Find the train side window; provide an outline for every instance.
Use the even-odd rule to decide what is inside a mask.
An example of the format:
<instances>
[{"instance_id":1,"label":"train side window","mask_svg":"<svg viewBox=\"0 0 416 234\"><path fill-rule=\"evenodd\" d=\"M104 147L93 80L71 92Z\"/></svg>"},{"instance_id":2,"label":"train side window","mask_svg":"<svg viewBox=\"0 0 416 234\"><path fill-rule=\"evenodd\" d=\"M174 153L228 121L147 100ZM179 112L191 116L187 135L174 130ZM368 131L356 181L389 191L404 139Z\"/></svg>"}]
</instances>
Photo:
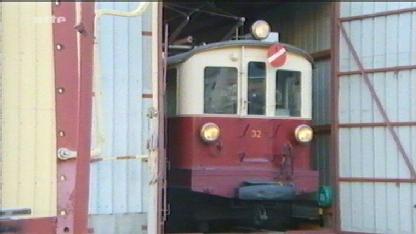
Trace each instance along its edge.
<instances>
[{"instance_id":1,"label":"train side window","mask_svg":"<svg viewBox=\"0 0 416 234\"><path fill-rule=\"evenodd\" d=\"M176 115L177 105L177 70L176 68L172 68L167 70L166 79L166 96L167 110L167 114L168 116L172 116Z\"/></svg>"},{"instance_id":2,"label":"train side window","mask_svg":"<svg viewBox=\"0 0 416 234\"><path fill-rule=\"evenodd\" d=\"M301 73L297 71L279 70L276 73L276 91L275 95L276 99L276 110L275 112L276 116L292 116L299 117L301 113Z\"/></svg>"},{"instance_id":3,"label":"train side window","mask_svg":"<svg viewBox=\"0 0 416 234\"><path fill-rule=\"evenodd\" d=\"M236 68L232 67L205 67L204 72L204 113L217 114L237 114L237 81L238 73Z\"/></svg>"},{"instance_id":4,"label":"train side window","mask_svg":"<svg viewBox=\"0 0 416 234\"><path fill-rule=\"evenodd\" d=\"M265 115L265 104L266 98L265 100L266 85L265 80L266 82L266 66L264 62L249 62L248 65L248 115Z\"/></svg>"}]
</instances>

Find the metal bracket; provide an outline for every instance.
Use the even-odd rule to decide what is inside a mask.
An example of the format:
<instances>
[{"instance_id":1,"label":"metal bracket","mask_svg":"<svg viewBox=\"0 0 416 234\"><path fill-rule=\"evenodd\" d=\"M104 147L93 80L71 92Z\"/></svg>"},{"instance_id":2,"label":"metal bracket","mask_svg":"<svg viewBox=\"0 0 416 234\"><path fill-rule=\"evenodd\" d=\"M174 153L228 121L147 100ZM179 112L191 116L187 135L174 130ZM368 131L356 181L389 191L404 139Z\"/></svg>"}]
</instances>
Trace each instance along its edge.
<instances>
[{"instance_id":1,"label":"metal bracket","mask_svg":"<svg viewBox=\"0 0 416 234\"><path fill-rule=\"evenodd\" d=\"M74 28L75 30L82 35L84 35L85 36L87 32L83 23L81 22L77 24L74 26Z\"/></svg>"},{"instance_id":2,"label":"metal bracket","mask_svg":"<svg viewBox=\"0 0 416 234\"><path fill-rule=\"evenodd\" d=\"M57 152L57 157L62 160L66 160L76 158L78 154L77 151L74 151L67 148L59 148Z\"/></svg>"},{"instance_id":3,"label":"metal bracket","mask_svg":"<svg viewBox=\"0 0 416 234\"><path fill-rule=\"evenodd\" d=\"M147 117L151 119L157 118L159 113L158 114L158 110L156 108L152 107L151 106L148 110Z\"/></svg>"}]
</instances>

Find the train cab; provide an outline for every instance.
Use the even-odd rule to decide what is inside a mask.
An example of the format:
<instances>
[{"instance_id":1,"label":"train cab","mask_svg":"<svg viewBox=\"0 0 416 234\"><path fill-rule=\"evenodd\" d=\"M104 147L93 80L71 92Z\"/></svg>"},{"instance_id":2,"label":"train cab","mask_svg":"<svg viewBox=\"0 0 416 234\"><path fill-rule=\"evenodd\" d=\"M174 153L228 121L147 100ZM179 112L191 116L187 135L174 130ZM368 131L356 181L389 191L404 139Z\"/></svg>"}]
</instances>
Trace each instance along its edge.
<instances>
[{"instance_id":1,"label":"train cab","mask_svg":"<svg viewBox=\"0 0 416 234\"><path fill-rule=\"evenodd\" d=\"M228 198L247 200L293 200L299 194L315 192L318 188L318 172L311 169L310 143L313 135L311 127L311 107L312 61L309 55L301 50L287 44L266 42L258 40L236 40L200 46L192 50L169 58L166 82L167 111L168 119L168 158L170 162L169 185L174 188L180 188L199 193Z\"/></svg>"}]
</instances>

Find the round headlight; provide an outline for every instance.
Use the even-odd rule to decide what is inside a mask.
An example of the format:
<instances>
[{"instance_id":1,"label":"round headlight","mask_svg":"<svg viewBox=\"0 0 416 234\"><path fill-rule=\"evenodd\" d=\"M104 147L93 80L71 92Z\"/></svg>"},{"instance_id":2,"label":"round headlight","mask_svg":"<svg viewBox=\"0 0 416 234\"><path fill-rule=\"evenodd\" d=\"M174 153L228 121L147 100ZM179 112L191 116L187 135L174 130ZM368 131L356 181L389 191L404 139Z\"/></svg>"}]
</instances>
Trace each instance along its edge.
<instances>
[{"instance_id":1,"label":"round headlight","mask_svg":"<svg viewBox=\"0 0 416 234\"><path fill-rule=\"evenodd\" d=\"M270 26L266 21L262 20L257 20L251 27L251 33L254 37L255 38L260 40L263 39L267 38L270 32Z\"/></svg>"},{"instance_id":2,"label":"round headlight","mask_svg":"<svg viewBox=\"0 0 416 234\"><path fill-rule=\"evenodd\" d=\"M213 123L205 123L202 127L200 133L200 135L203 141L207 142L209 142L207 143L216 141L219 137L220 135L220 130L217 124Z\"/></svg>"},{"instance_id":3,"label":"round headlight","mask_svg":"<svg viewBox=\"0 0 416 234\"><path fill-rule=\"evenodd\" d=\"M299 125L295 130L295 136L296 140L302 143L306 143L311 141L313 137L313 131L311 127L307 125L303 124L301 125Z\"/></svg>"}]
</instances>

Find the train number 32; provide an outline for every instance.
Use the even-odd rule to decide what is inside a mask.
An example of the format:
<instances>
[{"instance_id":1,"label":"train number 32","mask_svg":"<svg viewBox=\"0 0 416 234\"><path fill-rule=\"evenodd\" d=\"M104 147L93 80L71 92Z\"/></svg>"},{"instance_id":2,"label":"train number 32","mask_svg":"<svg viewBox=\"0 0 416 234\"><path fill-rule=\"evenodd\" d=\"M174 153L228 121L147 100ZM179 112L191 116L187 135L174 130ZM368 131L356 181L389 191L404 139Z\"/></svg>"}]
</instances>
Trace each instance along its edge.
<instances>
[{"instance_id":1,"label":"train number 32","mask_svg":"<svg viewBox=\"0 0 416 234\"><path fill-rule=\"evenodd\" d=\"M258 130L254 129L256 130L251 130L251 137L254 138L261 138L262 132L261 130Z\"/></svg>"}]
</instances>

